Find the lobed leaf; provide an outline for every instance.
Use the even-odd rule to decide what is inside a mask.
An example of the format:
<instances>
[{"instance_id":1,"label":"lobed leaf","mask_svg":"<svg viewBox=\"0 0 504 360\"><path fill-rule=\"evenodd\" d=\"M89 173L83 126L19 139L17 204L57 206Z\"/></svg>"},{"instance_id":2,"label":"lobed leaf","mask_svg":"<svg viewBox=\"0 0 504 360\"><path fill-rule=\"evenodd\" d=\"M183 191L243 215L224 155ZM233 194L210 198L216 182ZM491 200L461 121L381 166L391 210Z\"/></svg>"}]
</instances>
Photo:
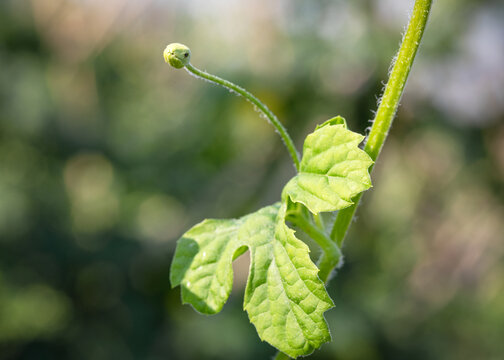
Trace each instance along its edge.
<instances>
[{"instance_id":1,"label":"lobed leaf","mask_svg":"<svg viewBox=\"0 0 504 360\"><path fill-rule=\"evenodd\" d=\"M242 253L245 246L251 252L251 265L244 300L244 306L261 339L268 342L291 357L307 355L331 339L323 313L334 305L326 291L323 283L318 277L318 269L310 259L308 246L296 237L294 231L285 224L286 205L275 204L239 219L227 220L206 220L190 229L178 242L171 270L171 280L172 286L182 285L182 302L191 304L195 309L203 313L212 314L221 310L230 293L232 284L232 264L235 254Z\"/></svg>"},{"instance_id":2,"label":"lobed leaf","mask_svg":"<svg viewBox=\"0 0 504 360\"><path fill-rule=\"evenodd\" d=\"M358 147L365 137L347 129L343 118L337 117L324 123L306 138L303 149L303 156L298 174L288 182L284 189L283 194L289 196L293 202L303 203L314 215L320 212L335 211L350 206L352 202L352 197L371 187L371 182L368 169L373 162L367 153Z\"/></svg>"}]
</instances>

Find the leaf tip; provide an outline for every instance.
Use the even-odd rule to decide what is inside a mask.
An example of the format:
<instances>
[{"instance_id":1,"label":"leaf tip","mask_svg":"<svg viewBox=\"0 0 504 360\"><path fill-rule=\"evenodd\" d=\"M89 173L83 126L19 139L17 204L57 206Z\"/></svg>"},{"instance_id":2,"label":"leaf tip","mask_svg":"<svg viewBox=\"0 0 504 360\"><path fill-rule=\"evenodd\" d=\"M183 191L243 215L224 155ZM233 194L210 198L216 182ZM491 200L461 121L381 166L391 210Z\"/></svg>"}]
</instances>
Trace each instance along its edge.
<instances>
[{"instance_id":1,"label":"leaf tip","mask_svg":"<svg viewBox=\"0 0 504 360\"><path fill-rule=\"evenodd\" d=\"M345 129L347 128L347 124L345 119L341 116L338 115L338 116L332 118L316 126L315 131L325 126L330 125L343 125Z\"/></svg>"}]
</instances>

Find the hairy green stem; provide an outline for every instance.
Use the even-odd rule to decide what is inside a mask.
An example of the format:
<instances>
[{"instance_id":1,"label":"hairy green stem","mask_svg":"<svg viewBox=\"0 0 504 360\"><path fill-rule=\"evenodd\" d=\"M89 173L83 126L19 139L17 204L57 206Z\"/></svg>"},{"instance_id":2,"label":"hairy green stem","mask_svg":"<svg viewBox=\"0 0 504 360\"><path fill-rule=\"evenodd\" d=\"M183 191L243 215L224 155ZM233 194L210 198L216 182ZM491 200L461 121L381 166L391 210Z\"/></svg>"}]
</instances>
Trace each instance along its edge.
<instances>
[{"instance_id":1,"label":"hairy green stem","mask_svg":"<svg viewBox=\"0 0 504 360\"><path fill-rule=\"evenodd\" d=\"M214 75L210 74L195 67L190 63L185 66L187 71L196 76L222 86L242 96L249 101L268 119L278 132L286 146L289 153L294 163L296 170L299 171L300 160L299 155L291 138L285 128L271 110L256 97L245 89L231 82Z\"/></svg>"},{"instance_id":2,"label":"hairy green stem","mask_svg":"<svg viewBox=\"0 0 504 360\"><path fill-rule=\"evenodd\" d=\"M378 157L393 121L412 65L424 32L433 0L416 0L411 18L398 53L382 98L375 116L374 122L365 145L364 149L375 162ZM332 239L340 248L351 223L362 195L361 193L352 199L353 203L350 207L340 210L335 221L331 235Z\"/></svg>"}]
</instances>

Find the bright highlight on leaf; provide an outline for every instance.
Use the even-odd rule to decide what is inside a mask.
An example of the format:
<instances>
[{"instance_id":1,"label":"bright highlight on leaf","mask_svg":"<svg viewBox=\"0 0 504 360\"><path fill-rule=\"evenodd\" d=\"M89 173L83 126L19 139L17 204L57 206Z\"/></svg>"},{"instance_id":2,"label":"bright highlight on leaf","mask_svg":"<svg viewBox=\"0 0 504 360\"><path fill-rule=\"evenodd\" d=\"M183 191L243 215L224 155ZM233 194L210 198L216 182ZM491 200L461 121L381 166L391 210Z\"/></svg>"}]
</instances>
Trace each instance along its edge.
<instances>
[{"instance_id":1,"label":"bright highlight on leaf","mask_svg":"<svg viewBox=\"0 0 504 360\"><path fill-rule=\"evenodd\" d=\"M314 215L320 212L335 211L352 205L351 198L361 192L371 187L371 182L368 169L373 162L369 156L357 146L365 137L347 129L343 118L336 117L319 126L312 134L308 135L304 143L303 156L300 166L300 172L285 186L283 196L288 195L293 202L303 203Z\"/></svg>"},{"instance_id":2,"label":"bright highlight on leaf","mask_svg":"<svg viewBox=\"0 0 504 360\"><path fill-rule=\"evenodd\" d=\"M182 302L191 304L198 311L207 314L213 314L219 312L230 294L232 283L232 260L246 247L250 250L251 256L250 272L244 298L244 308L248 313L250 320L255 326L260 338L292 357L310 354L324 343L330 341L330 334L322 313L334 306L326 291L323 283L317 276L319 270L310 259L308 246L296 237L293 230L288 227L285 222L286 205L275 204L239 219L223 220L206 220L190 229L178 242L177 248L171 270L171 280L172 286L182 285Z\"/></svg>"}]
</instances>

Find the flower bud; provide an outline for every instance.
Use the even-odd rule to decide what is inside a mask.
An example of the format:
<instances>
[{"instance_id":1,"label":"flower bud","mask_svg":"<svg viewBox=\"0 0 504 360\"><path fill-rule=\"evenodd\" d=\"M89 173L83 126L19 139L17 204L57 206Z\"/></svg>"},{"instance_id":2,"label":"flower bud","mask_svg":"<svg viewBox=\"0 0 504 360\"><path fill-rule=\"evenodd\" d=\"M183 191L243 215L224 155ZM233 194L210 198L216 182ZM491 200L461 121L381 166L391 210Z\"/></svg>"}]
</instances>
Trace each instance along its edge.
<instances>
[{"instance_id":1,"label":"flower bud","mask_svg":"<svg viewBox=\"0 0 504 360\"><path fill-rule=\"evenodd\" d=\"M178 69L182 68L189 64L191 55L190 49L186 46L182 44L176 43L172 43L167 46L163 53L164 58L167 63L174 67Z\"/></svg>"}]
</instances>

